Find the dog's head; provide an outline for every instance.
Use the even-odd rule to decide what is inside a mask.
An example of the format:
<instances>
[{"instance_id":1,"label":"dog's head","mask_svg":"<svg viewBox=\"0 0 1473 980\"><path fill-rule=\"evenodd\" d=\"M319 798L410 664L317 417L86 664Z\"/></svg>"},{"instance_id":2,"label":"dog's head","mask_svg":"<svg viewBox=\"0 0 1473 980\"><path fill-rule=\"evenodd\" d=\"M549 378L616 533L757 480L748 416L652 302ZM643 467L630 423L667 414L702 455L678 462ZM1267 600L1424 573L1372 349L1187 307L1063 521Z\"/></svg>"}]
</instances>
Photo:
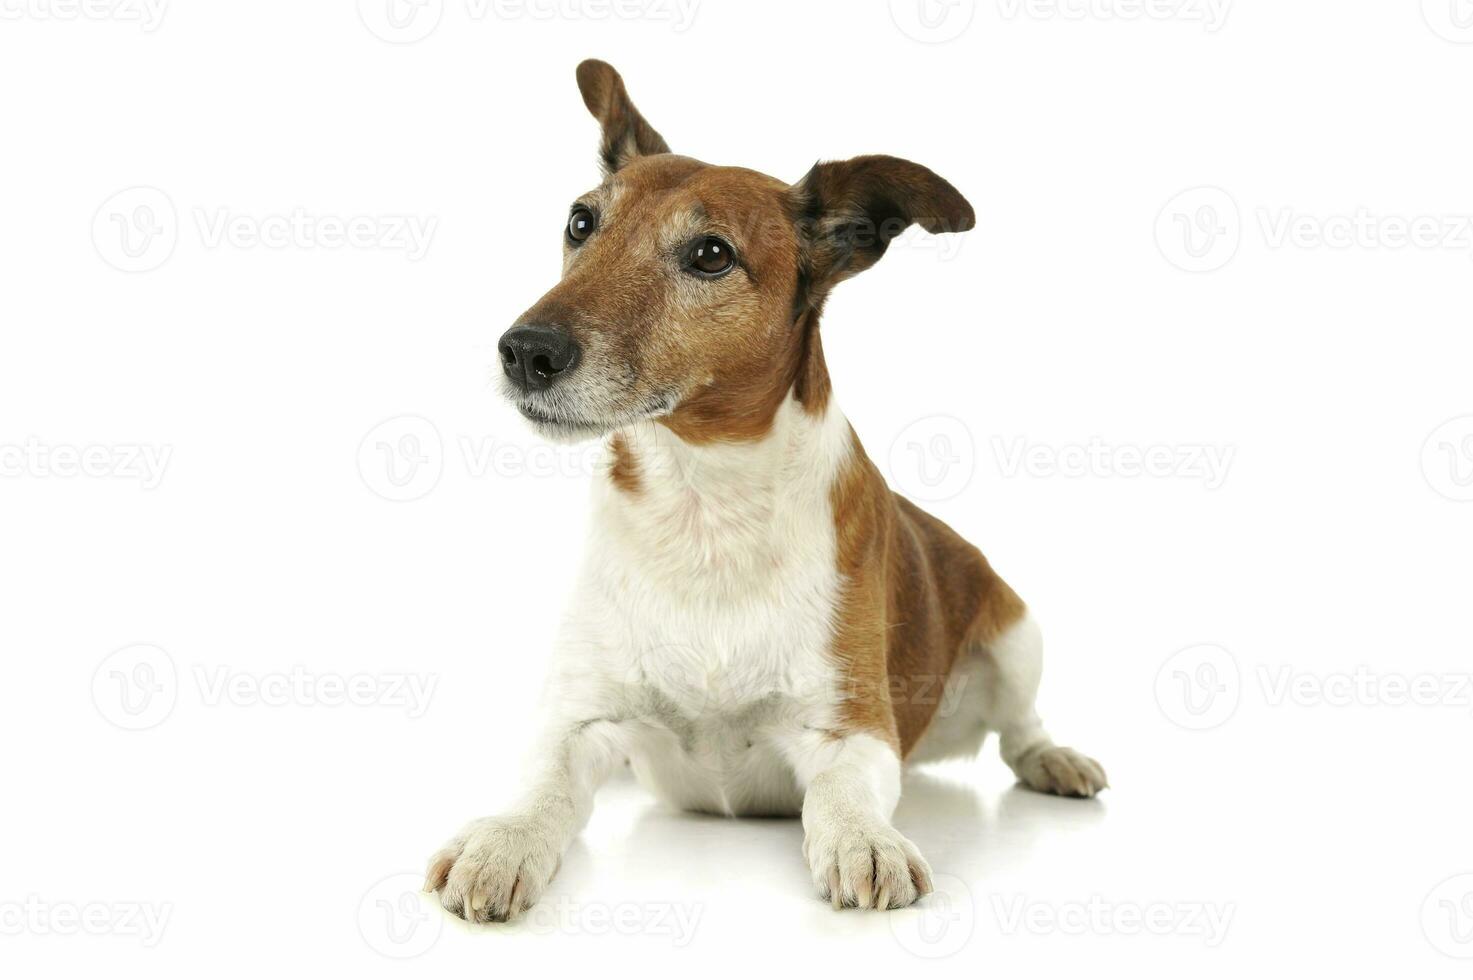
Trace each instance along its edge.
<instances>
[{"instance_id":1,"label":"dog's head","mask_svg":"<svg viewBox=\"0 0 1473 980\"><path fill-rule=\"evenodd\" d=\"M794 186L747 169L713 166L675 154L632 104L619 75L606 63L590 60L578 65L577 78L585 103L602 127L603 182L572 202L563 231L563 278L505 333L499 343L507 396L547 436L569 439L600 435L641 420L658 419L687 441L747 440L764 434L786 394L823 374L816 334L817 315L831 286L877 262L893 239L914 222L932 233L968 231L974 224L973 209L954 187L923 166L888 156L870 156L819 164Z\"/></svg>"}]
</instances>

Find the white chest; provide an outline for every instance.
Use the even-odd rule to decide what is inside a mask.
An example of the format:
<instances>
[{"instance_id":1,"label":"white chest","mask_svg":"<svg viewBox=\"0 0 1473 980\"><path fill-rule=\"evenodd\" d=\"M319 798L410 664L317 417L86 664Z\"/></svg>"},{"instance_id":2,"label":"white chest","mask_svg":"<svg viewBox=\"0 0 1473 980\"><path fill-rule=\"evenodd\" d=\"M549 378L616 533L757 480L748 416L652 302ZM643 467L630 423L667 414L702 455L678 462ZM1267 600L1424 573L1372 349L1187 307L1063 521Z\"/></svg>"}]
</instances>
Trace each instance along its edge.
<instances>
[{"instance_id":1,"label":"white chest","mask_svg":"<svg viewBox=\"0 0 1473 980\"><path fill-rule=\"evenodd\" d=\"M838 433L832 419L809 420L784 411L771 437L760 444L713 449L671 445L664 430L639 433L633 444L641 479L636 493L602 485L597 492L590 549L560 645L561 675L580 710L600 709L628 721L630 759L641 779L676 805L723 812L788 812L798 796L779 754L771 747L778 733L830 723L839 682L829 648L840 587L829 493L834 472L848 453L848 424Z\"/></svg>"}]
</instances>

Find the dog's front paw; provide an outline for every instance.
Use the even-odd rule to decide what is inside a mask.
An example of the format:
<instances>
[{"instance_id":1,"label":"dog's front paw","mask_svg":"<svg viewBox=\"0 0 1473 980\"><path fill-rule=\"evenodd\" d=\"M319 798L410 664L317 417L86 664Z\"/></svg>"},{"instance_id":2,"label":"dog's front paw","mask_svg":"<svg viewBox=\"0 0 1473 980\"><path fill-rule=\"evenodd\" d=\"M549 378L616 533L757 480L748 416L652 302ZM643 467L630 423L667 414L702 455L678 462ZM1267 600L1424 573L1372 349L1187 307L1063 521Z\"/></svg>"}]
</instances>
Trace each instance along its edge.
<instances>
[{"instance_id":1,"label":"dog's front paw","mask_svg":"<svg viewBox=\"0 0 1473 980\"><path fill-rule=\"evenodd\" d=\"M892 909L906 907L933 889L929 865L911 842L892 828L884 824L816 826L805 833L804 854L819 892L837 909L845 907Z\"/></svg>"},{"instance_id":2,"label":"dog's front paw","mask_svg":"<svg viewBox=\"0 0 1473 980\"><path fill-rule=\"evenodd\" d=\"M512 817L493 817L474 821L431 858L426 875L425 891L439 891L441 903L448 911L470 922L506 922L534 904L557 870L561 857L561 846L555 834L535 819Z\"/></svg>"},{"instance_id":3,"label":"dog's front paw","mask_svg":"<svg viewBox=\"0 0 1473 980\"><path fill-rule=\"evenodd\" d=\"M1057 795L1089 798L1108 787L1108 780L1103 769L1098 762L1068 747L1048 746L1029 753L1019 760L1016 771L1021 781L1031 789Z\"/></svg>"}]
</instances>

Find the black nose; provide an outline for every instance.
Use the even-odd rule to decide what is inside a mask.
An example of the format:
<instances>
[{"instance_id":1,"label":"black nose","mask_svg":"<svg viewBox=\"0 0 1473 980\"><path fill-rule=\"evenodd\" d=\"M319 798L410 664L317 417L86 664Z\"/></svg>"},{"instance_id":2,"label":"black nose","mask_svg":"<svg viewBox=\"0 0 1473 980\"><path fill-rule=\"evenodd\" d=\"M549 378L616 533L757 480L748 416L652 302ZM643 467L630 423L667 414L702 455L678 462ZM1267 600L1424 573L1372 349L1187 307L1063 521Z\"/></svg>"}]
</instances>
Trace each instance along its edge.
<instances>
[{"instance_id":1,"label":"black nose","mask_svg":"<svg viewBox=\"0 0 1473 980\"><path fill-rule=\"evenodd\" d=\"M580 350L569 332L556 327L537 325L517 325L508 330L500 339L498 346L506 376L524 391L545 389L575 366Z\"/></svg>"}]
</instances>

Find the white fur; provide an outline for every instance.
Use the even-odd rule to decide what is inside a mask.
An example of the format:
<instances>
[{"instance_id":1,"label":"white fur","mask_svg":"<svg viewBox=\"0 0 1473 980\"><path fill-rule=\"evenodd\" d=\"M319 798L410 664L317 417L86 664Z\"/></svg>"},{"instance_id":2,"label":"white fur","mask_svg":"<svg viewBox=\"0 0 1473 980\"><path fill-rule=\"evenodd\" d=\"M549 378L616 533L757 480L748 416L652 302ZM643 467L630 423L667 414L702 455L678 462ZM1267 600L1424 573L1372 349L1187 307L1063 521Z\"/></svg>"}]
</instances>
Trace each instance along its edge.
<instances>
[{"instance_id":1,"label":"white fur","mask_svg":"<svg viewBox=\"0 0 1473 980\"><path fill-rule=\"evenodd\" d=\"M1100 764L1074 750L1056 746L1043 727L1034 705L1042 674L1043 656L1042 632L1030 612L985 647L965 652L947 680L947 690L962 692L962 696L942 700L939 712L908 758L917 763L976 754L989 731L998 733L1000 754L1021 781L1037 790L1075 796L1092 796L1108 785Z\"/></svg>"},{"instance_id":2,"label":"white fur","mask_svg":"<svg viewBox=\"0 0 1473 980\"><path fill-rule=\"evenodd\" d=\"M934 719L909 756L913 763L976 755L989 731L1003 734L1003 756L1015 758L1048 739L1034 710L1034 700L1042 674L1042 634L1032 614L1028 612L987 647L964 652L946 681L947 693L960 692L960 696L944 697Z\"/></svg>"},{"instance_id":3,"label":"white fur","mask_svg":"<svg viewBox=\"0 0 1473 980\"><path fill-rule=\"evenodd\" d=\"M794 760L795 770L806 777L807 792L801 809L805 836L803 849L815 886L837 909L845 905L881 909L906 906L931 890L930 868L914 846L888 823L900 796L900 762L890 745L871 735L853 735L838 741L805 747Z\"/></svg>"},{"instance_id":4,"label":"white fur","mask_svg":"<svg viewBox=\"0 0 1473 980\"><path fill-rule=\"evenodd\" d=\"M855 450L849 424L835 407L812 417L789 396L766 438L750 443L694 447L651 421L621 429L635 462L634 493L597 479L590 547L554 656L546 703L547 726L521 802L505 815L473 822L433 858L428 879L446 907L472 920L505 919L534 902L556 869L557 859L590 815L595 789L623 758L649 790L677 807L729 815L802 813L805 853L816 888L838 905L885 908L905 906L930 889L930 871L921 855L889 823L900 794L901 762L890 744L872 735L843 732L837 713L843 681L831 650L841 590L831 491ZM987 727L1002 732L1003 755L1028 783L1067 792L1082 785L1085 759L1075 764L1045 736L1032 709L1041 664L1037 628L1026 619L987 650L971 654L961 670L972 689L956 688L956 718L940 719L925 739L933 755L976 748Z\"/></svg>"},{"instance_id":5,"label":"white fur","mask_svg":"<svg viewBox=\"0 0 1473 980\"><path fill-rule=\"evenodd\" d=\"M432 860L430 878L446 907L472 919L506 919L536 900L556 866L555 859L588 817L595 789L619 758L627 758L638 778L657 795L678 807L730 814L802 814L814 883L836 902L907 904L920 893L929 873L912 845L888 826L900 792L900 762L892 747L871 735L840 735L837 713L842 680L830 650L841 589L830 491L855 449L849 424L834 406L815 419L788 397L767 437L752 443L703 447L686 444L662 427L648 422L622 430L637 464L638 492L624 492L607 479L596 480L593 529L584 568L557 646L546 700L547 728L522 802L508 814L472 823Z\"/></svg>"},{"instance_id":6,"label":"white fur","mask_svg":"<svg viewBox=\"0 0 1473 980\"><path fill-rule=\"evenodd\" d=\"M606 481L597 482L589 554L555 656L552 710L566 715L617 719L634 772L652 791L676 806L727 814L796 813L801 805L801 785L786 760L792 741L834 726L839 680L829 650L840 589L829 490L853 451L848 424L836 409L814 420L789 398L767 438L747 445L690 446L653 422L630 428L624 435L637 462L638 493L625 493Z\"/></svg>"}]
</instances>

